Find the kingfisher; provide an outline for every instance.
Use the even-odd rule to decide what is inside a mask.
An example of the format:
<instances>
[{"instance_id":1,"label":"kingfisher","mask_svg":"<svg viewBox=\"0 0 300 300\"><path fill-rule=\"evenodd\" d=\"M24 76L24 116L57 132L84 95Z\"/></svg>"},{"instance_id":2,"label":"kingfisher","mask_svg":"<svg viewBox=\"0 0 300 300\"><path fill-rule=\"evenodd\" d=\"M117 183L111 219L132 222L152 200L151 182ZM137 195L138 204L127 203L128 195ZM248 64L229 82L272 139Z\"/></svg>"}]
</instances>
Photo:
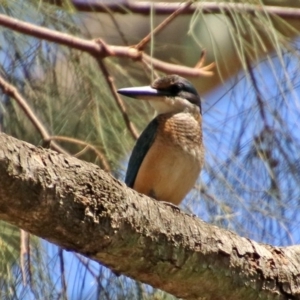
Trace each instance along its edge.
<instances>
[{"instance_id":1,"label":"kingfisher","mask_svg":"<svg viewBox=\"0 0 300 300\"><path fill-rule=\"evenodd\" d=\"M202 138L202 120L201 99L193 85L186 79L177 75L169 75L156 80L149 86L123 88L118 90L118 93L128 97L145 100L149 102L156 112L156 117L149 123L136 142L129 160L125 181L128 187L132 188L138 192L149 196L157 200L171 203L178 206L194 185L203 166L204 156L204 148Z\"/></svg>"}]
</instances>

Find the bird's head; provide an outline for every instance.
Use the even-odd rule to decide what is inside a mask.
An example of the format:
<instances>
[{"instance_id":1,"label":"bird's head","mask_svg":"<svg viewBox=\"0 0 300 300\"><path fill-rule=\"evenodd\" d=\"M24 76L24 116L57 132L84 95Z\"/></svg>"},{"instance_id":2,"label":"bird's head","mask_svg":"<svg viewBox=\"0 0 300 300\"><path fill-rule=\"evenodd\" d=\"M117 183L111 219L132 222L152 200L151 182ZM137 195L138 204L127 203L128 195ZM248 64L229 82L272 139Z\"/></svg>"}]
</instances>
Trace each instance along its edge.
<instances>
[{"instance_id":1,"label":"bird's head","mask_svg":"<svg viewBox=\"0 0 300 300\"><path fill-rule=\"evenodd\" d=\"M157 114L173 113L184 112L195 112L195 110L201 113L201 101L199 96L196 90L190 82L186 79L177 75L170 75L163 77L156 80L149 86L123 88L118 90L118 94L119 93L125 96L149 101L150 105L156 110Z\"/></svg>"}]
</instances>

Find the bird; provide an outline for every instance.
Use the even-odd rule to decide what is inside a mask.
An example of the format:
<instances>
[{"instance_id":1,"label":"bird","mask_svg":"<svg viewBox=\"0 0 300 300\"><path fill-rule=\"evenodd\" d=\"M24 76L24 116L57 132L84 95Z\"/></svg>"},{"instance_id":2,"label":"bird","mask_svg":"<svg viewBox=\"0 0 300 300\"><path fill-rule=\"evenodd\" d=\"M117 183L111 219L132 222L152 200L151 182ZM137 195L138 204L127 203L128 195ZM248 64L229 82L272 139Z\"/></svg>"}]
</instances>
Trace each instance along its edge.
<instances>
[{"instance_id":1,"label":"bird","mask_svg":"<svg viewBox=\"0 0 300 300\"><path fill-rule=\"evenodd\" d=\"M178 75L173 74L156 79L150 86L132 87L119 89L118 93L124 96L148 101L156 112L156 116L147 126L137 140L130 157L125 178L126 185L140 193L144 194L155 199L175 206L179 205L187 194L193 187L203 166L204 160L204 150L202 132L202 118L201 99L197 91L191 83L186 79Z\"/></svg>"}]
</instances>

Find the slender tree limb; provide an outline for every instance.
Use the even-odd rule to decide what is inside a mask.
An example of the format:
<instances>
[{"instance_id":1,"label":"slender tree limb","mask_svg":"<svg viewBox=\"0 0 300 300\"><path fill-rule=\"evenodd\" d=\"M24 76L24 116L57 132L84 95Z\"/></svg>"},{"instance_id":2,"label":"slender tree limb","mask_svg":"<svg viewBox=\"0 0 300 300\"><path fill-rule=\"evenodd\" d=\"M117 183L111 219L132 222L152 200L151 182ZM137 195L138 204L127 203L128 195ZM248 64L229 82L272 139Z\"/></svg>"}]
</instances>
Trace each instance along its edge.
<instances>
[{"instance_id":1,"label":"slender tree limb","mask_svg":"<svg viewBox=\"0 0 300 300\"><path fill-rule=\"evenodd\" d=\"M84 267L89 273L93 278L94 281L97 282L98 289L95 299L104 299L104 297L100 298L100 293L105 295L105 299L109 300L111 297L109 296L107 287L104 287L102 283L103 281L103 270L100 269L100 267L97 275L91 266L90 260L78 254L77 254L75 255L78 260Z\"/></svg>"},{"instance_id":2,"label":"slender tree limb","mask_svg":"<svg viewBox=\"0 0 300 300\"><path fill-rule=\"evenodd\" d=\"M264 99L263 101L262 95L259 89L256 78L255 77L253 69L251 65L250 59L246 56L245 63L246 63L247 71L249 75L250 81L254 89L258 106L262 122L263 121L265 129L268 129L269 127L265 110Z\"/></svg>"},{"instance_id":3,"label":"slender tree limb","mask_svg":"<svg viewBox=\"0 0 300 300\"><path fill-rule=\"evenodd\" d=\"M212 68L214 68L214 63L212 63L200 69L195 68L191 68L183 66L167 63L151 57L147 55L143 54L142 58L144 62L150 65L155 69L168 74L175 74L173 73L183 76L191 76L195 77L202 76L211 76L213 75Z\"/></svg>"},{"instance_id":4,"label":"slender tree limb","mask_svg":"<svg viewBox=\"0 0 300 300\"><path fill-rule=\"evenodd\" d=\"M285 19L298 19L300 16L300 8L288 7L263 5L257 5L244 3L222 2L210 2L200 1L195 3L187 9L182 12L182 14L192 14L198 10L205 14L216 14L232 12L254 14L263 12L275 15ZM79 11L90 12L106 12L108 8L111 12L126 14L130 12L149 16L151 3L150 1L121 1L117 3L112 1L102 3L98 0L73 0L72 3L75 8ZM163 2L154 3L154 10L157 15L170 15L180 7L184 5L184 2L173 3ZM44 1L45 2L51 2L50 0Z\"/></svg>"},{"instance_id":5,"label":"slender tree limb","mask_svg":"<svg viewBox=\"0 0 300 300\"><path fill-rule=\"evenodd\" d=\"M119 23L117 19L115 14L108 9L107 11L106 11L109 16L111 20L123 43L125 45L129 46L129 43L126 37L126 36L121 28Z\"/></svg>"},{"instance_id":6,"label":"slender tree limb","mask_svg":"<svg viewBox=\"0 0 300 300\"><path fill-rule=\"evenodd\" d=\"M177 10L176 10L162 22L155 28L154 28L153 32L151 32L140 41L135 47L135 48L139 50L143 50L148 43L151 39L151 37L157 34L162 30L179 15L187 9L192 5L192 1L188 1L188 2L181 6L179 6Z\"/></svg>"},{"instance_id":7,"label":"slender tree limb","mask_svg":"<svg viewBox=\"0 0 300 300\"><path fill-rule=\"evenodd\" d=\"M11 97L16 101L18 105L23 111L28 118L36 129L40 134L43 140L43 141L50 140L50 135L47 130L31 108L28 103L19 92L16 87L7 82L4 78L0 76L0 89L2 89L3 93ZM53 142L49 144L51 148L61 153L67 154L68 153L64 149L54 142Z\"/></svg>"},{"instance_id":8,"label":"slender tree limb","mask_svg":"<svg viewBox=\"0 0 300 300\"><path fill-rule=\"evenodd\" d=\"M152 65L154 69L169 74L175 73L182 76L192 76L196 77L201 76L210 76L213 74L210 67L208 71L206 67L204 70L182 66L164 62L160 60L152 58L145 53L138 50L133 47L107 45L101 39L93 40L86 40L78 37L39 26L15 19L6 15L0 14L0 25L11 29L18 32L63 45L86 52L100 59L110 56L125 58L141 61L143 60Z\"/></svg>"},{"instance_id":9,"label":"slender tree limb","mask_svg":"<svg viewBox=\"0 0 300 300\"><path fill-rule=\"evenodd\" d=\"M139 134L134 124L130 121L129 116L128 116L126 107L122 99L117 92L117 89L115 85L113 77L110 75L108 70L104 62L96 57L96 59L108 86L109 86L111 92L119 109L121 113L126 126L134 140L138 140Z\"/></svg>"},{"instance_id":10,"label":"slender tree limb","mask_svg":"<svg viewBox=\"0 0 300 300\"><path fill-rule=\"evenodd\" d=\"M22 278L23 285L26 286L29 281L27 277L26 271L30 268L28 264L29 250L29 234L25 231L21 229L20 232L20 263Z\"/></svg>"},{"instance_id":11,"label":"slender tree limb","mask_svg":"<svg viewBox=\"0 0 300 300\"><path fill-rule=\"evenodd\" d=\"M94 165L47 149L38 148L0 133L0 219L11 223L60 246L70 251L75 251L102 263L117 273L121 273L186 299L298 299L300 295L300 246L284 247L274 247L257 243L248 239L240 237L234 233L205 223L194 216L187 214L137 193Z\"/></svg>"},{"instance_id":12,"label":"slender tree limb","mask_svg":"<svg viewBox=\"0 0 300 300\"><path fill-rule=\"evenodd\" d=\"M62 297L62 299L67 299L67 286L65 270L65 263L63 255L64 250L61 248L59 248L58 253L59 262L60 268L61 278L61 290L60 294Z\"/></svg>"}]
</instances>

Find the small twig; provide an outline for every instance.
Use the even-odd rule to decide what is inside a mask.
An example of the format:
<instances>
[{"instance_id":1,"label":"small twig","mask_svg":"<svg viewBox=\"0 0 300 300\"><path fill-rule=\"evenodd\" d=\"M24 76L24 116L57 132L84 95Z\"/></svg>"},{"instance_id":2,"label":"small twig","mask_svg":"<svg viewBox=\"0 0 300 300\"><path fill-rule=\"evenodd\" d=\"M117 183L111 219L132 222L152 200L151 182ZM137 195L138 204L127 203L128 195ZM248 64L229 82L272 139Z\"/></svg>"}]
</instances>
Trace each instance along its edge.
<instances>
[{"instance_id":1,"label":"small twig","mask_svg":"<svg viewBox=\"0 0 300 300\"><path fill-rule=\"evenodd\" d=\"M200 69L204 70L208 72L209 75L211 71L211 75L213 75L213 74L211 70L215 67L215 63L214 62L206 66L204 66L206 58L206 51L207 50L203 49L200 56L199 60L195 66L194 68L199 69Z\"/></svg>"},{"instance_id":2,"label":"small twig","mask_svg":"<svg viewBox=\"0 0 300 300\"><path fill-rule=\"evenodd\" d=\"M74 154L73 155L73 156L78 158L79 157L83 155L87 152L90 147L89 146L85 146L83 149L78 152Z\"/></svg>"},{"instance_id":3,"label":"small twig","mask_svg":"<svg viewBox=\"0 0 300 300\"><path fill-rule=\"evenodd\" d=\"M248 58L246 56L246 62L247 70L249 74L251 82L254 88L256 94L256 98L258 105L260 114L264 124L265 128L269 128L266 115L265 113L264 100L263 102L261 91L260 93L259 88L255 77L252 69L251 64Z\"/></svg>"},{"instance_id":4,"label":"small twig","mask_svg":"<svg viewBox=\"0 0 300 300\"><path fill-rule=\"evenodd\" d=\"M151 57L143 53L142 56L143 61L148 64L153 66L153 68L162 72L169 74L177 74L183 76L183 77L187 76L196 77L203 76L208 77L213 75L213 73L211 70L214 66L215 65L211 64L201 69L186 67L187 66L178 65L167 63Z\"/></svg>"},{"instance_id":5,"label":"small twig","mask_svg":"<svg viewBox=\"0 0 300 300\"><path fill-rule=\"evenodd\" d=\"M89 259L82 256L80 254L74 253L75 256L79 261L89 272L92 277L94 277L94 279L97 279L97 274L90 268L89 263L90 260Z\"/></svg>"},{"instance_id":6,"label":"small twig","mask_svg":"<svg viewBox=\"0 0 300 300\"><path fill-rule=\"evenodd\" d=\"M119 107L121 113L125 123L129 131L134 139L135 139L136 141L139 136L138 132L134 125L130 120L127 113L126 107L123 101L119 95L118 95L116 87L114 83L113 77L110 75L104 63L101 59L97 59L97 56L96 59L101 70L104 76L109 87L118 107Z\"/></svg>"},{"instance_id":7,"label":"small twig","mask_svg":"<svg viewBox=\"0 0 300 300\"><path fill-rule=\"evenodd\" d=\"M49 136L48 141L55 140L62 141L66 142L76 144L87 147L93 151L94 151L101 163L102 169L106 171L106 172L110 172L111 170L110 166L104 155L94 146L88 143L78 139L64 136Z\"/></svg>"},{"instance_id":8,"label":"small twig","mask_svg":"<svg viewBox=\"0 0 300 300\"><path fill-rule=\"evenodd\" d=\"M60 265L61 279L62 292L60 293L64 296L61 298L66 299L67 299L67 287L65 275L65 268L64 263L63 252L64 250L60 247L59 246L58 253L59 261Z\"/></svg>"},{"instance_id":9,"label":"small twig","mask_svg":"<svg viewBox=\"0 0 300 300\"><path fill-rule=\"evenodd\" d=\"M27 259L25 259L29 254L29 240L28 236L29 234L25 231L21 229L20 230L20 264L22 277L23 285L26 286L28 281L27 279L26 270Z\"/></svg>"},{"instance_id":10,"label":"small twig","mask_svg":"<svg viewBox=\"0 0 300 300\"><path fill-rule=\"evenodd\" d=\"M27 247L28 251L27 255L28 273L28 277L29 281L30 289L33 295L35 295L36 298L38 298L37 292L36 291L34 287L34 282L32 274L31 254L30 240L32 237L30 233L28 231L27 236Z\"/></svg>"},{"instance_id":11,"label":"small twig","mask_svg":"<svg viewBox=\"0 0 300 300\"><path fill-rule=\"evenodd\" d=\"M124 44L124 45L128 45L129 44L124 33L122 32L124 31L122 31L117 19L116 18L115 14L108 8L106 11L114 25L116 29L119 34L120 37Z\"/></svg>"},{"instance_id":12,"label":"small twig","mask_svg":"<svg viewBox=\"0 0 300 300\"><path fill-rule=\"evenodd\" d=\"M3 93L13 98L18 104L28 118L42 137L43 141L48 140L50 136L47 130L42 123L38 118L30 107L27 102L19 92L16 87L7 82L4 78L0 76L0 88L2 89ZM69 154L65 150L55 143L50 143L50 147L60 153Z\"/></svg>"},{"instance_id":13,"label":"small twig","mask_svg":"<svg viewBox=\"0 0 300 300\"><path fill-rule=\"evenodd\" d=\"M177 10L176 10L162 22L151 32L140 41L135 47L135 48L139 50L143 50L148 42L151 40L151 36L152 37L158 33L163 29L172 21L179 15L190 7L193 2L194 1L188 1L187 3L181 6L179 6Z\"/></svg>"},{"instance_id":14,"label":"small twig","mask_svg":"<svg viewBox=\"0 0 300 300\"><path fill-rule=\"evenodd\" d=\"M204 69L196 69L164 62L160 60L155 59L133 47L108 45L103 42L99 43L99 40L87 40L79 38L69 34L62 33L39 26L15 19L2 14L0 14L0 25L25 34L60 44L89 53L98 59L102 59L108 56L112 56L131 59L139 61L145 60L144 61L153 66L154 69L169 74L177 74L183 76L197 77L202 76L211 76L211 73Z\"/></svg>"},{"instance_id":15,"label":"small twig","mask_svg":"<svg viewBox=\"0 0 300 300\"><path fill-rule=\"evenodd\" d=\"M32 274L31 267L31 263L30 242L30 233L27 232L22 229L20 229L20 265L22 277L23 286L27 286L29 283L29 287L32 293L36 298L38 297L33 285Z\"/></svg>"},{"instance_id":16,"label":"small twig","mask_svg":"<svg viewBox=\"0 0 300 300\"><path fill-rule=\"evenodd\" d=\"M277 15L282 18L287 19L299 19L300 15L300 9L292 7L273 6L265 5L259 5L244 3L199 1L181 13L190 15L199 10L205 14L219 14L225 12L233 11L237 13L243 13L254 14L262 12L265 12L269 14ZM83 0L73 0L72 3L75 8L79 11L94 12L104 12L108 9L113 12L117 13L128 14L129 12L138 14L149 15L152 3L149 1L124 1L120 3L113 2L109 3L107 2L104 4L96 0L91 0L87 1ZM185 4L181 2L168 3L164 2L153 3L156 15L169 15L178 9L179 6L183 6Z\"/></svg>"},{"instance_id":17,"label":"small twig","mask_svg":"<svg viewBox=\"0 0 300 300\"><path fill-rule=\"evenodd\" d=\"M101 290L104 294L106 298L107 299L111 299L111 298L107 291L107 288L104 288L102 284L101 275L101 269L99 273L100 274L96 274L92 269L89 264L90 260L76 253L74 253L74 254L79 261L86 269L98 284L98 289L102 289ZM98 299L100 299L100 297L95 298ZM101 266L99 267L101 268Z\"/></svg>"}]
</instances>

